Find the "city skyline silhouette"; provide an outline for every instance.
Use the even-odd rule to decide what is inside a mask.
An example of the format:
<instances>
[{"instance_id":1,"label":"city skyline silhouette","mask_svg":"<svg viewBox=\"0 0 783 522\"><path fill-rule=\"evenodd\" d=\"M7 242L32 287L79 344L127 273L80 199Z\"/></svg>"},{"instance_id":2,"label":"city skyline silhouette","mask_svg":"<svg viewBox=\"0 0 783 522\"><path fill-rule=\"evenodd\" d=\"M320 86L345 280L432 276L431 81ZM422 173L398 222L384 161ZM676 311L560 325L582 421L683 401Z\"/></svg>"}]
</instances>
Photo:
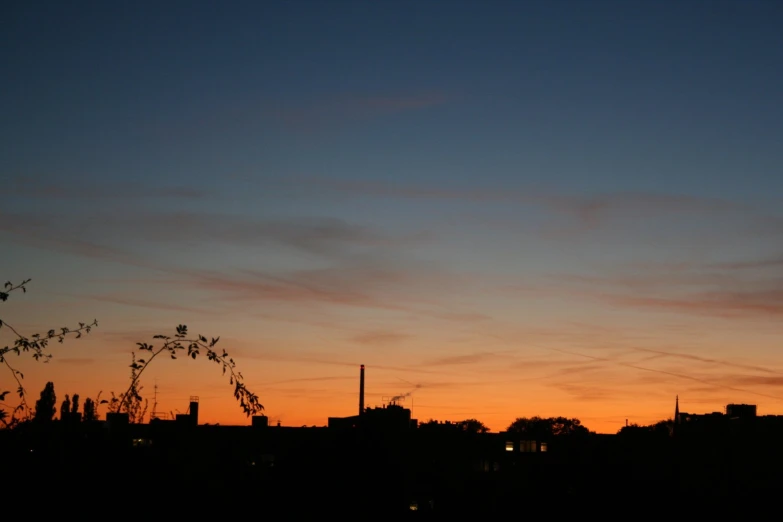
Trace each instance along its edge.
<instances>
[{"instance_id":1,"label":"city skyline silhouette","mask_svg":"<svg viewBox=\"0 0 783 522\"><path fill-rule=\"evenodd\" d=\"M3 23L0 164L5 198L0 212L2 282L32 281L0 304L0 318L24 336L99 320L89 335L48 345L49 363L9 355L32 404L48 381L64 396L106 400L127 390L131 353L143 359L136 342L162 346L155 334L174 335L177 324L219 342L242 372L243 399L261 403L271 426L319 426L356 413L356 369L367 364L366 406L376 407L399 395L417 420L478 420L498 433L519 417L575 418L598 434L614 434L626 424L651 425L672 417L674 397L688 413L721 412L729 404L757 404L760 416L783 414L783 356L779 351L783 305L783 158L778 150L783 131L782 4L761 1L739 2L481 2L336 2L140 4L12 2ZM139 379L140 395L174 418L198 395L202 423L247 426L251 421L233 394L235 377L222 374L203 349L198 357L156 358ZM15 408L16 373L0 371L0 391ZM16 334L2 326L0 348L14 345Z\"/></svg>"}]
</instances>

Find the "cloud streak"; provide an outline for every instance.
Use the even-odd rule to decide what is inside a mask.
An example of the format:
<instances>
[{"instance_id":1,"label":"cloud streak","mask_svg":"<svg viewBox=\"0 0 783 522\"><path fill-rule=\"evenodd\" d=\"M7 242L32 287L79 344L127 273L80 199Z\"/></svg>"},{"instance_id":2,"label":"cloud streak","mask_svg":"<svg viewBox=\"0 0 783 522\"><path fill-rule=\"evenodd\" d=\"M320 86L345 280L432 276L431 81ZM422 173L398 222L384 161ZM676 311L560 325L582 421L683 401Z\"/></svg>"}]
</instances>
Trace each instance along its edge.
<instances>
[{"instance_id":1,"label":"cloud streak","mask_svg":"<svg viewBox=\"0 0 783 522\"><path fill-rule=\"evenodd\" d=\"M77 366L82 366L94 364L97 361L93 358L57 358L53 359L57 364L61 364Z\"/></svg>"},{"instance_id":2,"label":"cloud streak","mask_svg":"<svg viewBox=\"0 0 783 522\"><path fill-rule=\"evenodd\" d=\"M207 246L214 248L219 245L256 249L273 247L287 249L294 253L303 253L329 259L346 259L399 252L401 247L410 247L422 244L427 238L421 235L402 236L389 234L364 226L352 224L340 219L324 217L285 219L257 218L235 215L204 212L155 212L141 209L136 211L91 212L83 216L0 211L0 231L11 235L17 243L67 253L101 261L108 261L173 273L180 271L183 265L181 257L175 264L153 259L162 257L159 250L151 250L151 256L140 255L146 248L129 248L117 244L143 243L152 247L157 246L171 250L180 247Z\"/></svg>"},{"instance_id":3,"label":"cloud streak","mask_svg":"<svg viewBox=\"0 0 783 522\"><path fill-rule=\"evenodd\" d=\"M524 342L526 346L549 352L562 354L586 360L584 364L573 366L553 363L558 369L544 380L558 386L565 384L573 384L572 376L588 374L592 372L601 372L613 368L628 368L655 375L673 377L677 379L699 383L707 386L714 390L722 389L754 395L783 401L783 396L764 393L742 387L743 383L732 376L718 376L714 378L703 377L677 371L640 365L638 362L626 362L618 360L618 356L593 355L572 350ZM504 337L493 333L494 337L507 341ZM602 382L611 380L602 377ZM763 383L765 378L761 378L758 382ZM650 351L659 354L655 349ZM767 377L774 380L778 377ZM626 354L627 349L623 349Z\"/></svg>"},{"instance_id":4,"label":"cloud streak","mask_svg":"<svg viewBox=\"0 0 783 522\"><path fill-rule=\"evenodd\" d=\"M414 337L412 335L394 332L380 331L362 333L352 338L353 341L359 344L375 346L385 346L394 345Z\"/></svg>"},{"instance_id":5,"label":"cloud streak","mask_svg":"<svg viewBox=\"0 0 783 522\"><path fill-rule=\"evenodd\" d=\"M153 198L181 200L189 201L206 199L211 195L208 191L189 186L152 187L137 183L117 182L109 184L103 181L91 180L79 180L67 183L58 183L48 178L27 176L14 179L9 183L8 190L14 197L35 199L78 200L107 200L116 199L126 201L132 199L137 200L142 199L147 200Z\"/></svg>"},{"instance_id":6,"label":"cloud streak","mask_svg":"<svg viewBox=\"0 0 783 522\"><path fill-rule=\"evenodd\" d=\"M552 274L548 277L549 283L534 287L513 287L520 293L536 293L568 296L600 301L618 308L677 314L696 315L719 318L777 318L783 315L783 277L775 273L765 273L758 270L772 265L765 258L757 262L723 263L717 269L715 263L703 265L687 264L677 267L658 266L637 267L633 273L629 273L621 267L610 267L611 275Z\"/></svg>"},{"instance_id":7,"label":"cloud streak","mask_svg":"<svg viewBox=\"0 0 783 522\"><path fill-rule=\"evenodd\" d=\"M587 195L567 194L561 191L535 189L523 190L456 189L408 185L394 185L386 183L329 179L309 177L295 181L298 187L304 186L341 193L361 196L480 203L506 203L542 206L550 210L576 217L584 223L593 226L605 219L631 217L644 218L649 216L675 213L686 214L715 214L753 212L759 210L751 205L722 199L686 195L644 192L618 192L605 194Z\"/></svg>"},{"instance_id":8,"label":"cloud streak","mask_svg":"<svg viewBox=\"0 0 783 522\"><path fill-rule=\"evenodd\" d=\"M453 98L439 92L423 93L405 96L346 96L328 101L320 101L309 106L289 107L280 107L267 111L268 116L291 129L309 131L343 125L347 122L364 121L370 119L399 113L424 110L445 104Z\"/></svg>"},{"instance_id":9,"label":"cloud streak","mask_svg":"<svg viewBox=\"0 0 783 522\"><path fill-rule=\"evenodd\" d=\"M507 353L484 352L480 352L472 354L459 355L443 357L426 361L421 364L429 367L438 366L452 366L477 364L488 361L503 359L507 358Z\"/></svg>"},{"instance_id":10,"label":"cloud streak","mask_svg":"<svg viewBox=\"0 0 783 522\"><path fill-rule=\"evenodd\" d=\"M80 298L84 298L97 301L128 306L174 312L186 312L189 314L209 314L210 312L206 310L198 308L166 303L158 301L150 301L120 296L106 295L73 295L70 297Z\"/></svg>"},{"instance_id":11,"label":"cloud streak","mask_svg":"<svg viewBox=\"0 0 783 522\"><path fill-rule=\"evenodd\" d=\"M646 348L636 347L630 347L631 350L656 354L654 357L667 357L676 358L710 364L749 370L766 373L783 375L783 373L761 366L738 363L729 361L683 353L678 353Z\"/></svg>"}]
</instances>

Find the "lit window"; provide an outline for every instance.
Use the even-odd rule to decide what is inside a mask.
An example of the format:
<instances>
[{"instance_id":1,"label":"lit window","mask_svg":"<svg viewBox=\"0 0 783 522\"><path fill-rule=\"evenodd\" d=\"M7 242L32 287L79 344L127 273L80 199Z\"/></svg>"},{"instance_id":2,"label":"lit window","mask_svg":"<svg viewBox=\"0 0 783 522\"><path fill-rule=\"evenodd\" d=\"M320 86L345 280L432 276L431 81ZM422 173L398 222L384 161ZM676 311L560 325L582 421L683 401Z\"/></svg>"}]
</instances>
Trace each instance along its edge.
<instances>
[{"instance_id":1,"label":"lit window","mask_svg":"<svg viewBox=\"0 0 783 522\"><path fill-rule=\"evenodd\" d=\"M535 452L536 450L536 441L521 441L520 446L520 452Z\"/></svg>"},{"instance_id":2,"label":"lit window","mask_svg":"<svg viewBox=\"0 0 783 522\"><path fill-rule=\"evenodd\" d=\"M507 441L506 444L506 451L509 452L513 452L514 450L514 443L511 441Z\"/></svg>"},{"instance_id":3,"label":"lit window","mask_svg":"<svg viewBox=\"0 0 783 522\"><path fill-rule=\"evenodd\" d=\"M412 511L416 511L418 510L418 506L417 502L411 502L409 506L409 509Z\"/></svg>"},{"instance_id":4,"label":"lit window","mask_svg":"<svg viewBox=\"0 0 783 522\"><path fill-rule=\"evenodd\" d=\"M541 452L546 452L547 450L547 443L545 442L541 442L540 445L541 446L540 449Z\"/></svg>"}]
</instances>

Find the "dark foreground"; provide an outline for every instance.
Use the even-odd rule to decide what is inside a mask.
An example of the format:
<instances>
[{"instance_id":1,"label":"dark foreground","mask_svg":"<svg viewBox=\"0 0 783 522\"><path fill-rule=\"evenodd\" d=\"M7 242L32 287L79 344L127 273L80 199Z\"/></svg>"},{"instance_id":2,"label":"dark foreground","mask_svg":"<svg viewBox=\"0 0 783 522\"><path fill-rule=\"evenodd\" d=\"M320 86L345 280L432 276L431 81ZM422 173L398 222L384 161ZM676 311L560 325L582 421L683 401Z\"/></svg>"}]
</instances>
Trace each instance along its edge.
<instances>
[{"instance_id":1,"label":"dark foreground","mask_svg":"<svg viewBox=\"0 0 783 522\"><path fill-rule=\"evenodd\" d=\"M412 433L370 434L358 431L337 433L319 428L170 427L112 430L99 424L20 430L0 434L5 499L34 507L37 513L115 513L119 517L169 515L204 518L218 512L226 516L272 517L285 520L442 519L460 520L477 517L550 518L566 519L596 515L604 519L660 516L746 515L771 509L783 487L778 441L675 439L628 440L617 436L591 436L580 440L551 441L546 452L521 453L506 450L503 434L445 436Z\"/></svg>"}]
</instances>

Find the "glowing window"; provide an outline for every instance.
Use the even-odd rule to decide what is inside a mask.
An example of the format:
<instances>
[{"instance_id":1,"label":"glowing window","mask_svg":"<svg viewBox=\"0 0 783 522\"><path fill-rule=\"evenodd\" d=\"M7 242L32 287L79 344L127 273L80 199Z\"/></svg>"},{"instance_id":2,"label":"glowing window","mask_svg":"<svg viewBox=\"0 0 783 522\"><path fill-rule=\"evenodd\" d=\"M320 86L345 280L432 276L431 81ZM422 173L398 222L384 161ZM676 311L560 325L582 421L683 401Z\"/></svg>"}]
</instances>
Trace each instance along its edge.
<instances>
[{"instance_id":1,"label":"glowing window","mask_svg":"<svg viewBox=\"0 0 783 522\"><path fill-rule=\"evenodd\" d=\"M522 452L535 452L536 450L536 441L521 441L519 451Z\"/></svg>"},{"instance_id":2,"label":"glowing window","mask_svg":"<svg viewBox=\"0 0 783 522\"><path fill-rule=\"evenodd\" d=\"M540 445L540 451L542 452L546 452L547 450L547 443L545 442L541 442Z\"/></svg>"},{"instance_id":3,"label":"glowing window","mask_svg":"<svg viewBox=\"0 0 783 522\"><path fill-rule=\"evenodd\" d=\"M507 441L506 444L506 451L509 452L513 452L514 450L514 443L511 441Z\"/></svg>"}]
</instances>

